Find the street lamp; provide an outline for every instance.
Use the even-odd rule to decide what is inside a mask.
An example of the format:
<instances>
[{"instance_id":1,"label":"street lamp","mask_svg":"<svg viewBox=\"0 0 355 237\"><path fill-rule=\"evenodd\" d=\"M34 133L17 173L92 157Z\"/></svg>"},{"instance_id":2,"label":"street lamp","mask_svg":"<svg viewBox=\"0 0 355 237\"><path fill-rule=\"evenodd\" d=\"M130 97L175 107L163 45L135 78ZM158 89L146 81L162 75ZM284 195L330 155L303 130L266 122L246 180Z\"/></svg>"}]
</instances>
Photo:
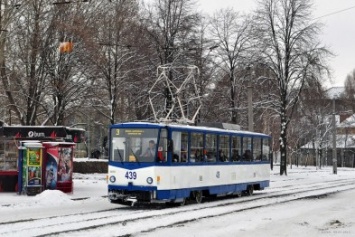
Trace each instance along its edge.
<instances>
[{"instance_id":1,"label":"street lamp","mask_svg":"<svg viewBox=\"0 0 355 237\"><path fill-rule=\"evenodd\" d=\"M104 124L100 122L94 121L94 124L98 126L99 126L99 135L100 133L99 142L99 149L102 156L103 157L104 157L106 153L105 152L104 138L103 135L102 130L105 129L105 125Z\"/></svg>"},{"instance_id":2,"label":"street lamp","mask_svg":"<svg viewBox=\"0 0 355 237\"><path fill-rule=\"evenodd\" d=\"M253 89L250 81L249 84L247 88L248 88L247 93L248 91L248 128L251 133L253 130L253 126L254 128L253 123L254 123L253 120L253 109L252 92Z\"/></svg>"},{"instance_id":3,"label":"street lamp","mask_svg":"<svg viewBox=\"0 0 355 237\"><path fill-rule=\"evenodd\" d=\"M337 174L337 155L336 138L336 126L335 109L335 97L333 97L333 118L332 122L333 134L333 174Z\"/></svg>"},{"instance_id":4,"label":"street lamp","mask_svg":"<svg viewBox=\"0 0 355 237\"><path fill-rule=\"evenodd\" d=\"M248 130L252 132L254 130L253 127L253 109L252 92L253 88L252 87L252 78L254 73L254 69L250 74L251 67L249 66L246 68L248 72L249 78L247 89L247 93L248 111Z\"/></svg>"}]
</instances>

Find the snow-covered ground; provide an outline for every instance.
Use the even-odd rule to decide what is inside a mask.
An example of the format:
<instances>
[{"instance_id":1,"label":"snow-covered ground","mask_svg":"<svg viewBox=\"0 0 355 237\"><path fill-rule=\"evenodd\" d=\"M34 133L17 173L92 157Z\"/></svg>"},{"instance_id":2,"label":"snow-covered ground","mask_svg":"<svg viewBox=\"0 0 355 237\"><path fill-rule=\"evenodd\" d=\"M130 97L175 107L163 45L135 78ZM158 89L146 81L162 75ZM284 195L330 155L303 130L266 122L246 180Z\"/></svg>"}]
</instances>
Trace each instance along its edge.
<instances>
[{"instance_id":1,"label":"snow-covered ground","mask_svg":"<svg viewBox=\"0 0 355 237\"><path fill-rule=\"evenodd\" d=\"M219 200L201 204L191 204L184 207L180 207L151 210L137 207L133 208L116 204L112 204L106 199L106 174L74 174L74 192L70 194L65 194L58 191L45 191L36 196L18 195L14 193L0 193L0 236L46 236L46 233L53 233L57 235L66 230L66 226L58 225L59 218L67 218L67 226L75 225L80 226L79 219L94 219L91 225L96 226L100 222L110 221L114 224L94 229L88 229L84 232L68 232L64 233L63 236L81 236L85 233L86 236L124 236L128 233L132 236L180 236L288 236L355 236L355 189L347 184L351 180L355 185L355 169L338 168L338 175L332 174L332 167L325 167L319 170L314 167L298 167L288 168L288 176L279 176L279 167L275 167L271 174L271 186L264 191L256 192L254 196ZM276 195L290 191L301 186L301 190L313 189L314 196L310 198L289 201ZM332 194L323 195L321 188L334 185ZM102 217L106 212L116 217L118 222ZM165 216L165 221L174 225L164 223L165 227L159 226L157 222L162 222L161 216ZM188 221L179 221L178 217L184 220L184 215L188 215ZM72 214L82 215L75 219ZM52 232L46 232L46 228L50 228ZM290 197L295 197L301 194L295 194ZM142 231L140 229L139 222L141 222ZM247 207L256 204L253 208Z\"/></svg>"}]
</instances>

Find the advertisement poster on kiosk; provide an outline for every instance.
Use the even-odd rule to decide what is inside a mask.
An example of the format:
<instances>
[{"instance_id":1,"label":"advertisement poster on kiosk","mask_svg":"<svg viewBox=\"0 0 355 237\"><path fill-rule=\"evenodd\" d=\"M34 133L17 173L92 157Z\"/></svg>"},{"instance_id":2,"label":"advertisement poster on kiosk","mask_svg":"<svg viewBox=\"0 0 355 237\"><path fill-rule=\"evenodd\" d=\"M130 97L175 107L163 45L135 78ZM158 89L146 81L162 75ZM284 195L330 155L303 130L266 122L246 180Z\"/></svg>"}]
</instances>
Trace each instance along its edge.
<instances>
[{"instance_id":1,"label":"advertisement poster on kiosk","mask_svg":"<svg viewBox=\"0 0 355 237\"><path fill-rule=\"evenodd\" d=\"M42 177L41 179L42 173L42 149L40 148L28 148L27 155L27 166L28 170L27 175L28 175L27 179L28 183L27 185L30 186L40 186L42 183Z\"/></svg>"},{"instance_id":2,"label":"advertisement poster on kiosk","mask_svg":"<svg viewBox=\"0 0 355 237\"><path fill-rule=\"evenodd\" d=\"M28 195L34 195L40 193L42 190L42 169L43 153L41 144L25 144L26 148L26 149L24 153L24 157L25 159L23 163L23 183L25 184L26 190Z\"/></svg>"},{"instance_id":3,"label":"advertisement poster on kiosk","mask_svg":"<svg viewBox=\"0 0 355 237\"><path fill-rule=\"evenodd\" d=\"M58 182L65 182L70 181L72 180L73 166L72 161L73 151L72 147L63 147L59 148L59 154L58 173Z\"/></svg>"},{"instance_id":4,"label":"advertisement poster on kiosk","mask_svg":"<svg viewBox=\"0 0 355 237\"><path fill-rule=\"evenodd\" d=\"M57 153L57 149L54 147L55 148L51 148L47 149L47 153L46 172L45 176L46 178L46 182L45 187L46 189L55 190L57 185L57 161L56 157L57 157L55 153Z\"/></svg>"},{"instance_id":5,"label":"advertisement poster on kiosk","mask_svg":"<svg viewBox=\"0 0 355 237\"><path fill-rule=\"evenodd\" d=\"M73 164L73 152L74 148L73 144L69 143L51 143L47 142L49 143L44 143L46 148L47 159L45 173L46 180L45 189L56 189L60 190L64 192L72 192L72 186Z\"/></svg>"}]
</instances>

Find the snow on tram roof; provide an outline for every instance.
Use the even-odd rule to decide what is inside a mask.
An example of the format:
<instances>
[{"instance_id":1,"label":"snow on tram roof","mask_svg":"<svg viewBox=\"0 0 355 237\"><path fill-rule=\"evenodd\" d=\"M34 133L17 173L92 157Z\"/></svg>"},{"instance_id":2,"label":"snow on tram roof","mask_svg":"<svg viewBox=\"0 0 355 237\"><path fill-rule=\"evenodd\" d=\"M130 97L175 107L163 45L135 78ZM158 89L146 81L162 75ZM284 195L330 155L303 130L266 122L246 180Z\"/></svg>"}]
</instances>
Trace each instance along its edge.
<instances>
[{"instance_id":1,"label":"snow on tram roof","mask_svg":"<svg viewBox=\"0 0 355 237\"><path fill-rule=\"evenodd\" d=\"M202 126L181 125L177 124L170 124L167 126L179 128L184 128L188 127L193 129L196 130L210 131L219 132L228 132L236 134L242 134L257 135L261 135L265 136L267 134L265 134L254 132L249 131L245 130L237 130L218 128L214 127Z\"/></svg>"},{"instance_id":2,"label":"snow on tram roof","mask_svg":"<svg viewBox=\"0 0 355 237\"><path fill-rule=\"evenodd\" d=\"M219 128L215 127L201 126L188 125L175 123L162 123L142 122L124 122L126 123L121 123L112 125L112 127L123 126L129 126L131 125L135 127L139 126L158 127L166 127L166 126L174 128L182 129L186 129L186 128L195 130L206 131L221 132L225 132L243 135L252 135L265 136L269 136L269 135L261 133L253 132L245 130L235 130Z\"/></svg>"}]
</instances>

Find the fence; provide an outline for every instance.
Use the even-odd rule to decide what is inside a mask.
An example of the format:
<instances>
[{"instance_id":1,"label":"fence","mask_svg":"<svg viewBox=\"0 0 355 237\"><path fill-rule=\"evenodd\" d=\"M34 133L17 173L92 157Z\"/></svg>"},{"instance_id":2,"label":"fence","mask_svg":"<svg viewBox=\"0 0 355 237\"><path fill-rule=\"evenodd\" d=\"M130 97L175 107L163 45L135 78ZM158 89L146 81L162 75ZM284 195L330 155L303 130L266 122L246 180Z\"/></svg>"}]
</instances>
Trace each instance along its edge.
<instances>
[{"instance_id":1,"label":"fence","mask_svg":"<svg viewBox=\"0 0 355 237\"><path fill-rule=\"evenodd\" d=\"M333 166L333 150L325 148L320 150L314 149L301 149L297 152L293 153L291 156L291 161L293 165L310 166L319 166L319 161L321 166ZM337 149L337 167L348 167L355 168L355 149L349 149ZM318 151L318 156L316 155ZM318 157L318 162L316 161Z\"/></svg>"}]
</instances>

